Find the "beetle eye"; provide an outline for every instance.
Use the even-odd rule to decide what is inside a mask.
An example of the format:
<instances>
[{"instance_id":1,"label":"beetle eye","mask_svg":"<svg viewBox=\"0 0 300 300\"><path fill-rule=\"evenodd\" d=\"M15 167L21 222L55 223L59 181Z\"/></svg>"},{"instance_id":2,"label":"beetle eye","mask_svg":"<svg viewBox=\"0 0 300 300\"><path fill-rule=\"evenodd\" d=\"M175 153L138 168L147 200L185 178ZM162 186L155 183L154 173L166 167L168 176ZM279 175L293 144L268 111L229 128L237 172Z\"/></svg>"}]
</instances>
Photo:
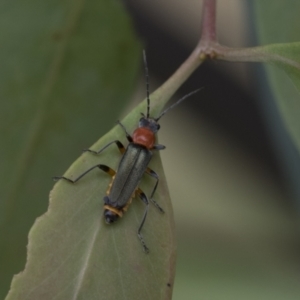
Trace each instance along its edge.
<instances>
[{"instance_id":1,"label":"beetle eye","mask_svg":"<svg viewBox=\"0 0 300 300\"><path fill-rule=\"evenodd\" d=\"M157 130L161 129L160 128L160 124L157 124Z\"/></svg>"}]
</instances>

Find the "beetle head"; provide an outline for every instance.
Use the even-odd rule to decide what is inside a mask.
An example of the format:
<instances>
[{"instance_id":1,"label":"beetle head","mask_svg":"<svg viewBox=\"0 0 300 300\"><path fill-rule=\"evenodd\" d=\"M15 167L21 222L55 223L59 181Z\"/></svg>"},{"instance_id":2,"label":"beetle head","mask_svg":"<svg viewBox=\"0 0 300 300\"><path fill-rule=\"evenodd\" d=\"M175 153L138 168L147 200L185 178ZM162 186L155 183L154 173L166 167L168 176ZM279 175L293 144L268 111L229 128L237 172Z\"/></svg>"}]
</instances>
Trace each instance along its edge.
<instances>
[{"instance_id":1,"label":"beetle head","mask_svg":"<svg viewBox=\"0 0 300 300\"><path fill-rule=\"evenodd\" d=\"M156 133L160 128L160 124L158 124L157 120L153 118L147 117L142 113L142 118L140 118L139 123L139 127L144 127L149 129L154 133Z\"/></svg>"},{"instance_id":2,"label":"beetle head","mask_svg":"<svg viewBox=\"0 0 300 300\"><path fill-rule=\"evenodd\" d=\"M108 225L109 224L113 223L118 220L119 216L119 215L112 211L107 209L104 210L104 215L105 221Z\"/></svg>"}]
</instances>

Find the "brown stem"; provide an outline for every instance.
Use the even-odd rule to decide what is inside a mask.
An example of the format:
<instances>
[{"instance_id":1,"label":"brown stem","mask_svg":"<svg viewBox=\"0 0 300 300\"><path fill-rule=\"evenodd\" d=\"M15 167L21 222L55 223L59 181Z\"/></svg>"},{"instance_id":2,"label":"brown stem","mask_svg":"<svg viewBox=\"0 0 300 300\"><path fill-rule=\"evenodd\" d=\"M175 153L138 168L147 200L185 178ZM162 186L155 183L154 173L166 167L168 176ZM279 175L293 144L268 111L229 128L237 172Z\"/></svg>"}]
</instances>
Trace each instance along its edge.
<instances>
[{"instance_id":1,"label":"brown stem","mask_svg":"<svg viewBox=\"0 0 300 300\"><path fill-rule=\"evenodd\" d=\"M211 43L212 42L216 42L217 38L216 31L216 0L205 0L203 4L202 23L202 31L201 40L199 41Z\"/></svg>"},{"instance_id":2,"label":"brown stem","mask_svg":"<svg viewBox=\"0 0 300 300\"><path fill-rule=\"evenodd\" d=\"M203 5L202 24L202 33L200 41L195 49L187 59L167 81L159 88L152 94L152 99L157 99L159 104L166 104L167 101L198 67L205 60L207 56L214 57L214 53L210 52L211 46L217 44L216 39L216 0L205 0Z\"/></svg>"},{"instance_id":3,"label":"brown stem","mask_svg":"<svg viewBox=\"0 0 300 300\"><path fill-rule=\"evenodd\" d=\"M274 62L287 64L300 70L300 65L299 63L278 54L274 54L265 47L241 48L232 48L221 45L217 42L216 25L216 0L204 0L203 6L202 23L202 32L201 37L195 49L187 59L165 83L152 94L153 106L156 102L158 107L152 107L159 112L162 108L177 90L199 66L206 58L240 62Z\"/></svg>"},{"instance_id":4,"label":"brown stem","mask_svg":"<svg viewBox=\"0 0 300 300\"><path fill-rule=\"evenodd\" d=\"M174 95L177 90L189 77L198 67L202 62L200 58L200 53L198 48L196 48L186 60L175 72L169 79L152 94L152 98L157 98L158 102L166 104L167 101Z\"/></svg>"}]
</instances>

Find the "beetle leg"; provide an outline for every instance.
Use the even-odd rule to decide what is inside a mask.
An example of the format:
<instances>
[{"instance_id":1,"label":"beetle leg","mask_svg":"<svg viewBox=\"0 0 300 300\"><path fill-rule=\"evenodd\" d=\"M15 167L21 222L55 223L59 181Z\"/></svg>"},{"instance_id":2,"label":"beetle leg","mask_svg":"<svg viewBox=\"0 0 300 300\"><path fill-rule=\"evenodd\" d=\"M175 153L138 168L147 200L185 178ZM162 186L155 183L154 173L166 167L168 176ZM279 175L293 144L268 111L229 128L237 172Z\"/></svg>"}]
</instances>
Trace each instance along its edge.
<instances>
[{"instance_id":1,"label":"beetle leg","mask_svg":"<svg viewBox=\"0 0 300 300\"><path fill-rule=\"evenodd\" d=\"M148 199L144 192L139 188L136 191L136 193L140 198L146 205L146 206L142 220L140 225L138 229L138 233L137 234L139 238L141 243L142 243L143 248L146 253L149 253L149 250L144 241L143 237L141 233L142 228L145 222L148 211L149 203Z\"/></svg>"},{"instance_id":2,"label":"beetle leg","mask_svg":"<svg viewBox=\"0 0 300 300\"><path fill-rule=\"evenodd\" d=\"M83 149L83 152L90 152L94 154L99 154L108 147L114 143L116 143L116 144L118 148L122 154L125 152L125 148L123 144L118 140L115 140L111 142L106 145L98 151L93 150L89 149Z\"/></svg>"},{"instance_id":3,"label":"beetle leg","mask_svg":"<svg viewBox=\"0 0 300 300\"><path fill-rule=\"evenodd\" d=\"M99 168L112 176L114 176L116 172L112 169L107 166L102 164L97 164L99 165L96 165L87 170L75 179L73 180L69 178L62 176L57 176L53 177L53 180L56 181L62 179L66 180L74 184L75 183L79 180L84 176L94 169L98 167Z\"/></svg>"},{"instance_id":4,"label":"beetle leg","mask_svg":"<svg viewBox=\"0 0 300 300\"><path fill-rule=\"evenodd\" d=\"M131 143L132 141L133 143L133 138L131 136L127 131L124 125L123 125L118 119L117 124L119 124L125 132L127 140Z\"/></svg>"},{"instance_id":5,"label":"beetle leg","mask_svg":"<svg viewBox=\"0 0 300 300\"><path fill-rule=\"evenodd\" d=\"M157 144L153 146L152 149L155 150L164 150L166 147L165 146L160 144Z\"/></svg>"},{"instance_id":6,"label":"beetle leg","mask_svg":"<svg viewBox=\"0 0 300 300\"><path fill-rule=\"evenodd\" d=\"M101 164L97 166L99 167L99 168L110 175L111 176L113 177L116 173L116 171L105 165Z\"/></svg>"},{"instance_id":7,"label":"beetle leg","mask_svg":"<svg viewBox=\"0 0 300 300\"><path fill-rule=\"evenodd\" d=\"M153 189L150 197L150 201L152 201L152 202L161 213L164 213L164 211L159 205L153 198L153 196L157 188L159 181L159 177L157 173L151 169L149 168L147 168L145 172L147 174L155 178L156 179L156 183Z\"/></svg>"}]
</instances>

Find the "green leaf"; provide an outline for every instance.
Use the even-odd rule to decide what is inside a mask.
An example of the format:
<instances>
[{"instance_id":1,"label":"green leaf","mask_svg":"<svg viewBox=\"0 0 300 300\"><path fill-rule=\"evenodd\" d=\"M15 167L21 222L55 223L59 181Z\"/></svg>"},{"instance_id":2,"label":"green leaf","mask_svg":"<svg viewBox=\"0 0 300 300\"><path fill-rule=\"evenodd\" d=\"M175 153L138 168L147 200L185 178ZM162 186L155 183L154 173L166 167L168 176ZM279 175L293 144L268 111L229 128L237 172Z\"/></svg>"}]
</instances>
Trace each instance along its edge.
<instances>
[{"instance_id":1,"label":"green leaf","mask_svg":"<svg viewBox=\"0 0 300 300\"><path fill-rule=\"evenodd\" d=\"M80 153L84 149L110 128L127 102L134 86L141 52L133 35L131 25L128 18L124 12L120 2L104 0L90 1L15 1L1 1L0 34L0 56L1 60L0 77L0 134L1 138L0 157L1 162L0 183L0 300L7 294L12 275L24 269L28 232L36 217L45 212L48 204L48 194L53 184L51 177L64 171Z\"/></svg>"},{"instance_id":2,"label":"green leaf","mask_svg":"<svg viewBox=\"0 0 300 300\"><path fill-rule=\"evenodd\" d=\"M300 111L300 41L299 43L281 44L266 46L264 50L269 53L270 57L274 57L271 61L277 66L285 71L289 78L274 68L268 68L268 72L274 93L278 102L279 108L284 118L284 120L298 149L300 150L300 117L299 119Z\"/></svg>"},{"instance_id":3,"label":"green leaf","mask_svg":"<svg viewBox=\"0 0 300 300\"><path fill-rule=\"evenodd\" d=\"M11 290L6 299L45 299L170 299L174 280L175 258L174 223L171 203L168 195L168 191L159 155L157 153L149 165L159 174L160 180L155 197L156 201L162 206L166 213L162 214L151 204L142 234L150 250L149 254L144 253L142 246L137 236L137 231L143 215L145 207L141 201L134 199L127 213L119 221L112 225L106 225L103 220L102 199L111 179L108 175L98 170L92 171L74 185L65 181L61 181L56 184L50 195L50 205L47 213L36 221L29 234L28 259L25 270L14 278ZM116 169L120 156L116 146L112 146L99 155L84 153L70 168L64 176L74 178L92 166L103 163ZM120 126L116 126L95 144L91 148L96 150L101 148L112 140L119 139L125 144L126 139ZM130 133L135 128L142 112L146 110L144 102L132 112L123 122ZM152 178L145 177L140 186L143 191L149 195L155 182ZM158 102L154 95L153 100L153 114L164 105Z\"/></svg>"},{"instance_id":4,"label":"green leaf","mask_svg":"<svg viewBox=\"0 0 300 300\"><path fill-rule=\"evenodd\" d=\"M300 2L273 1L271 5L269 1L255 1L255 5L257 18L256 18L259 37L261 44L274 43L288 43L286 44L276 44L263 47L271 62L277 66L267 66L266 68L272 89L285 123L298 149L300 150L300 93L300 43L294 41L300 41L300 36L299 31L300 21L298 16L298 12L300 8ZM280 69L285 70L284 74Z\"/></svg>"},{"instance_id":5,"label":"green leaf","mask_svg":"<svg viewBox=\"0 0 300 300\"><path fill-rule=\"evenodd\" d=\"M160 183L154 197L167 213L163 215L152 206L147 217L147 225L143 229L143 234L147 244L151 250L149 255L145 254L137 235L137 230L140 224L145 208L143 203L135 203L123 219L113 226L104 225L101 209L101 200L110 183L107 174L92 172L87 175L79 182L74 185L65 181L59 182L54 188L50 196L50 205L48 211L44 216L40 217L30 231L29 238L27 263L24 272L14 277L7 299L70 299L122 299L126 298L133 299L147 298L152 299L171 299L175 272L176 245L174 235L174 222L172 209L165 178L159 154L156 154L150 165L160 176ZM199 64L196 56L192 54L193 59L189 58L187 63L182 65L164 85L151 95L151 116L158 116L171 96ZM67 171L66 176L75 178L91 167L99 163L99 156L84 153ZM146 111L146 105L145 100L121 122L130 133L135 129L141 113ZM120 139L123 143L125 139L123 129L118 125L102 138L92 148L96 150L100 149L112 140ZM101 161L116 170L120 156L116 148L111 147L101 154ZM154 185L153 178L145 178L139 187L149 195Z\"/></svg>"}]
</instances>

